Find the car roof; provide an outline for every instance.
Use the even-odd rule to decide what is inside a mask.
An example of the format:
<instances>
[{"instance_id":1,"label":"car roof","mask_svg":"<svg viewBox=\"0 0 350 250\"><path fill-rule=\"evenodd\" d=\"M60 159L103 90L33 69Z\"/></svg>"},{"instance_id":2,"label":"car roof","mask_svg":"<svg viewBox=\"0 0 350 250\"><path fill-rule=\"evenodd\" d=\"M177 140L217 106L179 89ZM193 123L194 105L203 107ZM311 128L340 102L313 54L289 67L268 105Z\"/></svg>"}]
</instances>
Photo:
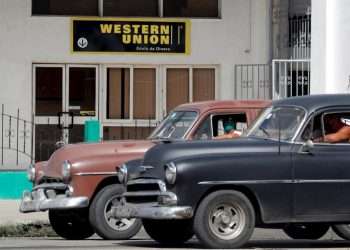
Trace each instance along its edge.
<instances>
[{"instance_id":1,"label":"car roof","mask_svg":"<svg viewBox=\"0 0 350 250\"><path fill-rule=\"evenodd\" d=\"M284 99L273 101L272 105L275 106L300 106L304 108L310 112L316 111L316 110L328 107L343 106L350 105L350 94L320 94L318 95L303 96L297 97L292 97Z\"/></svg>"},{"instance_id":2,"label":"car roof","mask_svg":"<svg viewBox=\"0 0 350 250\"><path fill-rule=\"evenodd\" d=\"M272 103L271 102L270 100L212 100L210 101L205 101L188 103L180 105L174 109L177 110L196 110L202 113L212 109L230 109L234 108L241 109L260 109L265 107Z\"/></svg>"}]
</instances>

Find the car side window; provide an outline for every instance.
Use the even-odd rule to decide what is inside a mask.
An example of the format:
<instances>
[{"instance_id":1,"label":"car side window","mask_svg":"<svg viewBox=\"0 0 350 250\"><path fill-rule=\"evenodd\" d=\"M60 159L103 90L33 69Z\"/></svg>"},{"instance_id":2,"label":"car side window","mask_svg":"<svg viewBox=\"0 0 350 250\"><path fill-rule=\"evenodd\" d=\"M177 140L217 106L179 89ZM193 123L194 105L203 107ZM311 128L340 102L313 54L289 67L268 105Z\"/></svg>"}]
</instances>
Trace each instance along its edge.
<instances>
[{"instance_id":1,"label":"car side window","mask_svg":"<svg viewBox=\"0 0 350 250\"><path fill-rule=\"evenodd\" d=\"M213 135L215 137L222 136L233 131L241 132L245 129L247 128L247 118L245 113L238 113L234 114L221 114L215 115L212 117L212 121Z\"/></svg>"},{"instance_id":2,"label":"car side window","mask_svg":"<svg viewBox=\"0 0 350 250\"><path fill-rule=\"evenodd\" d=\"M321 122L322 114L318 114L320 115L317 115L310 120L304 130L301 136L301 140L303 141L312 140L319 137L323 134Z\"/></svg>"},{"instance_id":3,"label":"car side window","mask_svg":"<svg viewBox=\"0 0 350 250\"><path fill-rule=\"evenodd\" d=\"M213 137L216 137L224 135L232 130L238 131L242 131L242 130L247 128L247 118L245 113L237 113L233 114L231 113L229 114L216 114L209 116L204 120L195 133L193 137L194 140L198 140L213 139Z\"/></svg>"},{"instance_id":4,"label":"car side window","mask_svg":"<svg viewBox=\"0 0 350 250\"><path fill-rule=\"evenodd\" d=\"M304 142L309 139L317 143L350 143L350 112L324 112L324 113L316 115L308 124L302 134L301 138Z\"/></svg>"},{"instance_id":5,"label":"car side window","mask_svg":"<svg viewBox=\"0 0 350 250\"><path fill-rule=\"evenodd\" d=\"M211 124L211 116L208 116L201 124L197 130L193 137L194 140L203 140L212 139Z\"/></svg>"},{"instance_id":6,"label":"car side window","mask_svg":"<svg viewBox=\"0 0 350 250\"><path fill-rule=\"evenodd\" d=\"M350 112L328 112L330 113L325 113L322 117L322 121L324 130L324 134L320 137L315 139L317 141L321 143L349 143L350 141Z\"/></svg>"}]
</instances>

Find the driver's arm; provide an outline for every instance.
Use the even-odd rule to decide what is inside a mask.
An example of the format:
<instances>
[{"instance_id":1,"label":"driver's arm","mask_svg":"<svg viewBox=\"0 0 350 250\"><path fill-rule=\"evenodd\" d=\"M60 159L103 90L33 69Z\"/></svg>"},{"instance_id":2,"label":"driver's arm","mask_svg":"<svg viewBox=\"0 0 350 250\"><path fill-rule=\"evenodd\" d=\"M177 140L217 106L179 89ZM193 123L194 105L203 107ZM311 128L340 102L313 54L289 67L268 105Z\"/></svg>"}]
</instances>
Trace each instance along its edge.
<instances>
[{"instance_id":1,"label":"driver's arm","mask_svg":"<svg viewBox=\"0 0 350 250\"><path fill-rule=\"evenodd\" d=\"M328 134L324 136L323 141L326 142L331 142L331 143L344 141L345 140L349 140L350 138L350 126L345 126L339 130L335 133Z\"/></svg>"}]
</instances>

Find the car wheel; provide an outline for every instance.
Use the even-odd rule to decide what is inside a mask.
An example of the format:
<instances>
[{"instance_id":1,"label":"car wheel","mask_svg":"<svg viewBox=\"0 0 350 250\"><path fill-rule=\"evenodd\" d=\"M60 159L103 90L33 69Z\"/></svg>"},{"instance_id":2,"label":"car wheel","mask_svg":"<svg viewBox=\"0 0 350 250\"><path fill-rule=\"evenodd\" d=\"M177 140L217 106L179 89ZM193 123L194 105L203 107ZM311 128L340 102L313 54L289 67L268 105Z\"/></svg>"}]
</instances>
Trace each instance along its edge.
<instances>
[{"instance_id":1,"label":"car wheel","mask_svg":"<svg viewBox=\"0 0 350 250\"><path fill-rule=\"evenodd\" d=\"M342 238L346 240L350 240L350 224L335 224L337 225L333 225L332 228L337 235Z\"/></svg>"},{"instance_id":2,"label":"car wheel","mask_svg":"<svg viewBox=\"0 0 350 250\"><path fill-rule=\"evenodd\" d=\"M142 221L145 230L150 237L156 241L163 245L178 245L182 244L187 241L193 237L192 220L155 220L145 219Z\"/></svg>"},{"instance_id":3,"label":"car wheel","mask_svg":"<svg viewBox=\"0 0 350 250\"><path fill-rule=\"evenodd\" d=\"M88 220L88 216L87 209L81 209L77 210L49 210L49 220L52 227L55 232L61 237L70 240L80 240L85 239L93 235L94 231Z\"/></svg>"},{"instance_id":4,"label":"car wheel","mask_svg":"<svg viewBox=\"0 0 350 250\"><path fill-rule=\"evenodd\" d=\"M253 232L255 225L255 214L254 209L247 197L241 193L236 191L222 190L210 194L202 200L196 212L194 222L194 228L195 234L205 247L210 248L238 248L245 244L250 238Z\"/></svg>"},{"instance_id":5,"label":"car wheel","mask_svg":"<svg viewBox=\"0 0 350 250\"><path fill-rule=\"evenodd\" d=\"M295 239L307 239L316 240L320 238L326 234L329 229L329 225L321 224L287 224L283 229L283 230L290 238Z\"/></svg>"},{"instance_id":6,"label":"car wheel","mask_svg":"<svg viewBox=\"0 0 350 250\"><path fill-rule=\"evenodd\" d=\"M109 240L120 240L129 239L135 235L141 230L142 224L140 219L127 219L125 218L121 219L117 219L112 217L111 208L116 205L120 202L120 195L126 190L123 186L119 184L115 184L107 186L100 190L93 200L90 207L89 212L89 219L91 224L95 230L98 235L104 239Z\"/></svg>"}]
</instances>

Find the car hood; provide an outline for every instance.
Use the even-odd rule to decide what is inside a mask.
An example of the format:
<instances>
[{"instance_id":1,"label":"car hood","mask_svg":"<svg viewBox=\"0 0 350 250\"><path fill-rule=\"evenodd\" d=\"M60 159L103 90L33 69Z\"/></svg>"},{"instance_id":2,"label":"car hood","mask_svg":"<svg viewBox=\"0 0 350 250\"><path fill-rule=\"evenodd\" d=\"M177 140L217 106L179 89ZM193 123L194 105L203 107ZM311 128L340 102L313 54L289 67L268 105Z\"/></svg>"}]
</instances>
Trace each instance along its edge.
<instances>
[{"instance_id":1,"label":"car hood","mask_svg":"<svg viewBox=\"0 0 350 250\"><path fill-rule=\"evenodd\" d=\"M243 137L238 139L228 140L196 141L188 142L178 142L166 144L158 144L147 151L141 164L141 167L132 166L130 170L132 179L135 178L158 178L164 176L164 166L170 162L175 162L179 160L184 161L204 156L217 157L226 156L228 155L233 157L238 154L242 155L245 153L250 153L278 152L278 141L268 140L256 138ZM144 166L146 166L147 170L146 172ZM129 169L129 162L128 167Z\"/></svg>"},{"instance_id":2,"label":"car hood","mask_svg":"<svg viewBox=\"0 0 350 250\"><path fill-rule=\"evenodd\" d=\"M44 176L59 178L61 177L61 167L64 160L68 160L72 165L72 169L73 173L82 169L87 164L96 169L94 170L107 171L103 169L104 161L114 161L115 163L114 167L120 163L119 159L125 161L140 157L151 147L155 144L149 140L127 140L125 141L112 141L97 143L87 143L69 144L55 151L45 165L42 170ZM116 169L109 169L109 171L113 171Z\"/></svg>"}]
</instances>

